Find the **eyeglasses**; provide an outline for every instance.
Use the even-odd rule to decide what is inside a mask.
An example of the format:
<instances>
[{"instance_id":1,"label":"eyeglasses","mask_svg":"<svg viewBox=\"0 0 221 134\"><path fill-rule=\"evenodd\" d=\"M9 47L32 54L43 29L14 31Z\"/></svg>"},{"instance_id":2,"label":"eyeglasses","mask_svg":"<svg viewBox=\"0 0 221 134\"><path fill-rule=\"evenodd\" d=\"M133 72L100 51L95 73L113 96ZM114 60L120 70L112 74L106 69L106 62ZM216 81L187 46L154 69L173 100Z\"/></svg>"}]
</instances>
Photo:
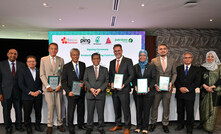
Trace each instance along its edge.
<instances>
[{"instance_id":1,"label":"eyeglasses","mask_svg":"<svg viewBox=\"0 0 221 134\"><path fill-rule=\"evenodd\" d=\"M191 59L193 57L184 57L184 59Z\"/></svg>"},{"instance_id":2,"label":"eyeglasses","mask_svg":"<svg viewBox=\"0 0 221 134\"><path fill-rule=\"evenodd\" d=\"M35 63L37 61L26 61L29 63Z\"/></svg>"}]
</instances>

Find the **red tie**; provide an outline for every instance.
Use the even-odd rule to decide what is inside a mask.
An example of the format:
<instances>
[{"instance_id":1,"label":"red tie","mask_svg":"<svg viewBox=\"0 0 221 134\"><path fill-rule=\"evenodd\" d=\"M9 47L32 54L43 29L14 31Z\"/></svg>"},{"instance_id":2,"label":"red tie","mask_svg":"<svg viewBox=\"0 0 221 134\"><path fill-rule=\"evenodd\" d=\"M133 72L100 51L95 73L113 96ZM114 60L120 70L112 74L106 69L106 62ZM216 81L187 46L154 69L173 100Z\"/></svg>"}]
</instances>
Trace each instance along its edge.
<instances>
[{"instance_id":1,"label":"red tie","mask_svg":"<svg viewBox=\"0 0 221 134\"><path fill-rule=\"evenodd\" d=\"M121 60L117 60L117 61L116 73L118 73L119 67L119 61Z\"/></svg>"},{"instance_id":2,"label":"red tie","mask_svg":"<svg viewBox=\"0 0 221 134\"><path fill-rule=\"evenodd\" d=\"M15 67L13 62L12 64L12 76L16 75L15 74Z\"/></svg>"}]
</instances>

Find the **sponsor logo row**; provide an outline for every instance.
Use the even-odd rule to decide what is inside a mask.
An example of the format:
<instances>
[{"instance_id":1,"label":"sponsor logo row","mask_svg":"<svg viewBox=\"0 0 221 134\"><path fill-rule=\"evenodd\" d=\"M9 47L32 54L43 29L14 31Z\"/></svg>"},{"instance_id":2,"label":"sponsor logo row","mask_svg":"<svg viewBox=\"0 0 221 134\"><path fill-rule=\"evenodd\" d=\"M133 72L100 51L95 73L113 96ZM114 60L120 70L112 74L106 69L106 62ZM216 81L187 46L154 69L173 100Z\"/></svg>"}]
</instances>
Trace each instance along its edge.
<instances>
[{"instance_id":1,"label":"sponsor logo row","mask_svg":"<svg viewBox=\"0 0 221 134\"><path fill-rule=\"evenodd\" d=\"M100 40L100 36L98 36L94 39L96 40L90 41L92 40L84 37L83 37L79 40L80 39L75 39L64 37L61 39L62 44L76 44L91 45L89 44L97 45L101 45L102 43L107 44L112 44L112 41L114 41L116 43L132 43L133 41L133 39L131 38L120 38L112 39L112 40L108 37L105 41L106 42L101 42Z\"/></svg>"}]
</instances>

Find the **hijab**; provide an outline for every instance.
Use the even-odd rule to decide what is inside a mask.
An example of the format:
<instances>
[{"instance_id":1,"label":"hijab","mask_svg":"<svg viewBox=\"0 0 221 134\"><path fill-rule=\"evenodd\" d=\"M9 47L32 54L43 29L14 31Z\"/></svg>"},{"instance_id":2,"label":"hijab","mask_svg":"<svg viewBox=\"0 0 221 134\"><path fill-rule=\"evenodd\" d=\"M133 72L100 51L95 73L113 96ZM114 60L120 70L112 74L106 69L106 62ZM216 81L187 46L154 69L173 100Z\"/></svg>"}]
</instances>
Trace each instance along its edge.
<instances>
[{"instance_id":1,"label":"hijab","mask_svg":"<svg viewBox=\"0 0 221 134\"><path fill-rule=\"evenodd\" d=\"M139 51L139 57L141 53L145 53L146 57L146 60L143 62L142 63L139 59L138 62L139 60L139 65L141 69L144 69L146 65L148 62L148 56L147 51L142 49L142 50Z\"/></svg>"},{"instance_id":2,"label":"hijab","mask_svg":"<svg viewBox=\"0 0 221 134\"><path fill-rule=\"evenodd\" d=\"M208 70L213 71L217 69L219 67L217 66L221 64L219 59L217 55L214 51L209 51L208 53L207 51L206 58L206 63L203 63L202 66L206 68ZM207 60L207 59L210 53L211 54L214 56L214 61L212 63L208 63Z\"/></svg>"}]
</instances>

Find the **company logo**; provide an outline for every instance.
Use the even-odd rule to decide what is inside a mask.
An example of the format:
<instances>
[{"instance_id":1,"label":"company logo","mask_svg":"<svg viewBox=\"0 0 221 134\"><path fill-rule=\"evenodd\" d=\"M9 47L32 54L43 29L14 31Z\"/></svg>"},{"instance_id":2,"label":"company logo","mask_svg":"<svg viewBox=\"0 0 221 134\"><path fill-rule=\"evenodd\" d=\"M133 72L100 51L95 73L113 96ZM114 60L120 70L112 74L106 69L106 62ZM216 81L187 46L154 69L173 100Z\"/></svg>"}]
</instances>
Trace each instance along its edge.
<instances>
[{"instance_id":1,"label":"company logo","mask_svg":"<svg viewBox=\"0 0 221 134\"><path fill-rule=\"evenodd\" d=\"M106 44L111 44L111 41L109 37L108 37L106 41Z\"/></svg>"},{"instance_id":2,"label":"company logo","mask_svg":"<svg viewBox=\"0 0 221 134\"><path fill-rule=\"evenodd\" d=\"M86 39L84 36L80 41L81 44L88 44L89 45L91 41L90 39Z\"/></svg>"},{"instance_id":3,"label":"company logo","mask_svg":"<svg viewBox=\"0 0 221 134\"><path fill-rule=\"evenodd\" d=\"M133 41L133 39L131 38L127 39L115 39L115 42L119 42L128 43L132 43Z\"/></svg>"},{"instance_id":4,"label":"company logo","mask_svg":"<svg viewBox=\"0 0 221 134\"><path fill-rule=\"evenodd\" d=\"M100 36L97 36L95 40L95 43L92 44L96 45L101 45L100 40Z\"/></svg>"},{"instance_id":5,"label":"company logo","mask_svg":"<svg viewBox=\"0 0 221 134\"><path fill-rule=\"evenodd\" d=\"M64 44L78 44L78 40L76 39L72 39L64 37L61 39L63 45Z\"/></svg>"}]
</instances>

